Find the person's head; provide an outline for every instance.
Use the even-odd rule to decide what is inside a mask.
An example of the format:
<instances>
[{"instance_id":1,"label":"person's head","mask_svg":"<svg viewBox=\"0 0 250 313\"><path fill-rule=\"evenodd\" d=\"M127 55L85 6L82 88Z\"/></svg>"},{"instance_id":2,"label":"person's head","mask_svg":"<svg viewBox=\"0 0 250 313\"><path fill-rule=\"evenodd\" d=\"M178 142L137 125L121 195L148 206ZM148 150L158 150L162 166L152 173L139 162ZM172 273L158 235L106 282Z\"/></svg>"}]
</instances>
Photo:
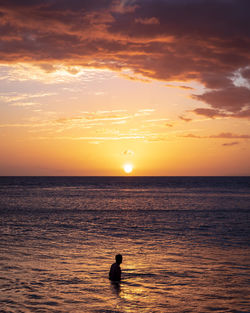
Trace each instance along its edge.
<instances>
[{"instance_id":1,"label":"person's head","mask_svg":"<svg viewBox=\"0 0 250 313\"><path fill-rule=\"evenodd\" d=\"M116 263L119 264L123 263L122 262L122 255L121 254L117 254L115 258L116 259Z\"/></svg>"}]
</instances>

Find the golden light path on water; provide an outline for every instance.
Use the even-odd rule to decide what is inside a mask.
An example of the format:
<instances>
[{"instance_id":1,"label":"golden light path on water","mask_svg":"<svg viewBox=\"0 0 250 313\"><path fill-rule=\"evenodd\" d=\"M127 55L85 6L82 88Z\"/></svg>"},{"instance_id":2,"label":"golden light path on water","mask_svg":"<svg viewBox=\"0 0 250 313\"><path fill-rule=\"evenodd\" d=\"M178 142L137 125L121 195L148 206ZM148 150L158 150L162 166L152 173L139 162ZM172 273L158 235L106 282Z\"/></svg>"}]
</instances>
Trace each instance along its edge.
<instances>
[{"instance_id":1,"label":"golden light path on water","mask_svg":"<svg viewBox=\"0 0 250 313\"><path fill-rule=\"evenodd\" d=\"M118 245L114 243L113 253L110 253L110 247L98 239L91 244L97 249L91 249L83 244L75 248L57 249L51 250L47 256L47 260L43 259L44 255L38 253L31 258L27 258L30 248L25 251L19 251L20 255L16 260L10 261L9 266L15 268L17 259L19 265L26 269L23 273L16 275L17 270L10 271L10 279L18 281L17 288L9 291L9 296L19 302L25 312L30 312L29 308L38 307L42 309L56 308L63 312L69 312L74 306L74 312L129 312L162 312L166 309L170 312L181 312L187 310L194 312L207 312L211 308L223 308L223 303L227 300L227 308L232 309L236 306L232 298L238 294L237 283L229 266L224 265L228 262L229 253L220 249L196 248L178 244L167 247L163 243L159 243L156 251L153 247L153 242L148 242L144 248L140 248L139 241L128 241ZM122 264L123 278L120 284L112 284L108 279L108 271L116 251L124 251L124 263ZM244 256L240 250L236 249L234 256L230 256L231 262L242 263ZM231 291L226 291L229 286ZM232 289L233 283L236 287ZM28 296L29 300L25 300Z\"/></svg>"}]
</instances>

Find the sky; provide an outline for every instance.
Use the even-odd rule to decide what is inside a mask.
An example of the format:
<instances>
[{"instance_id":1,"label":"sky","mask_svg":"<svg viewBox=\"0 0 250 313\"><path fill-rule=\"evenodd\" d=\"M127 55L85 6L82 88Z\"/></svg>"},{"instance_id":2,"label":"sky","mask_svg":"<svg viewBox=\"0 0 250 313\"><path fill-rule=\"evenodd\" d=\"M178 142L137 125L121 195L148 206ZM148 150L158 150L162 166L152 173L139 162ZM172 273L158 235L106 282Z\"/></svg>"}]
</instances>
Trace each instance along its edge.
<instances>
[{"instance_id":1,"label":"sky","mask_svg":"<svg viewBox=\"0 0 250 313\"><path fill-rule=\"evenodd\" d=\"M134 175L138 176L235 175L250 175L250 0L21 0L0 0L0 175L75 175L79 176ZM133 170L130 174L123 172L126 164Z\"/></svg>"}]
</instances>

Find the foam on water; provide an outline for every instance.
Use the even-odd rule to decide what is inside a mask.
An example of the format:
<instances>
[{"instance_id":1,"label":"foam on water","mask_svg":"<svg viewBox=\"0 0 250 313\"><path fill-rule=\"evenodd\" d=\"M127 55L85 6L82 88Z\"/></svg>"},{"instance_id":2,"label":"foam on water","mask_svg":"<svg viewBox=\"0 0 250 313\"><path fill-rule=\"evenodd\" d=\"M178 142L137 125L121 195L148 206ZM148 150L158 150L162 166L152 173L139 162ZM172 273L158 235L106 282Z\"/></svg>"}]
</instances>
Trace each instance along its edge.
<instances>
[{"instance_id":1,"label":"foam on water","mask_svg":"<svg viewBox=\"0 0 250 313\"><path fill-rule=\"evenodd\" d=\"M0 312L213 312L250 312L249 287L249 227L250 179L245 177L231 178L132 178L84 178L76 177L8 178L0 178L0 249L1 253L0 294ZM123 254L124 261L122 265L123 277L120 285L111 284L107 278L110 265L118 252Z\"/></svg>"}]
</instances>

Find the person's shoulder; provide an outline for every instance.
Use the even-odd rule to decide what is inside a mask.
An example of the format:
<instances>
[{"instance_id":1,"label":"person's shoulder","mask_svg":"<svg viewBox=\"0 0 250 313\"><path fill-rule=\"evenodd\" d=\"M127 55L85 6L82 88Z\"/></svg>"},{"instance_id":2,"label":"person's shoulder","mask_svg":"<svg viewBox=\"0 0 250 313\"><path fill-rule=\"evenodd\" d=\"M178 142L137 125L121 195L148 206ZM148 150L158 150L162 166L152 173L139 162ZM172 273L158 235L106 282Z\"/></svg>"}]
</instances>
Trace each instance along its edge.
<instances>
[{"instance_id":1,"label":"person's shoulder","mask_svg":"<svg viewBox=\"0 0 250 313\"><path fill-rule=\"evenodd\" d=\"M110 273L111 273L115 271L116 271L116 265L118 264L114 263L113 263L110 268Z\"/></svg>"}]
</instances>

